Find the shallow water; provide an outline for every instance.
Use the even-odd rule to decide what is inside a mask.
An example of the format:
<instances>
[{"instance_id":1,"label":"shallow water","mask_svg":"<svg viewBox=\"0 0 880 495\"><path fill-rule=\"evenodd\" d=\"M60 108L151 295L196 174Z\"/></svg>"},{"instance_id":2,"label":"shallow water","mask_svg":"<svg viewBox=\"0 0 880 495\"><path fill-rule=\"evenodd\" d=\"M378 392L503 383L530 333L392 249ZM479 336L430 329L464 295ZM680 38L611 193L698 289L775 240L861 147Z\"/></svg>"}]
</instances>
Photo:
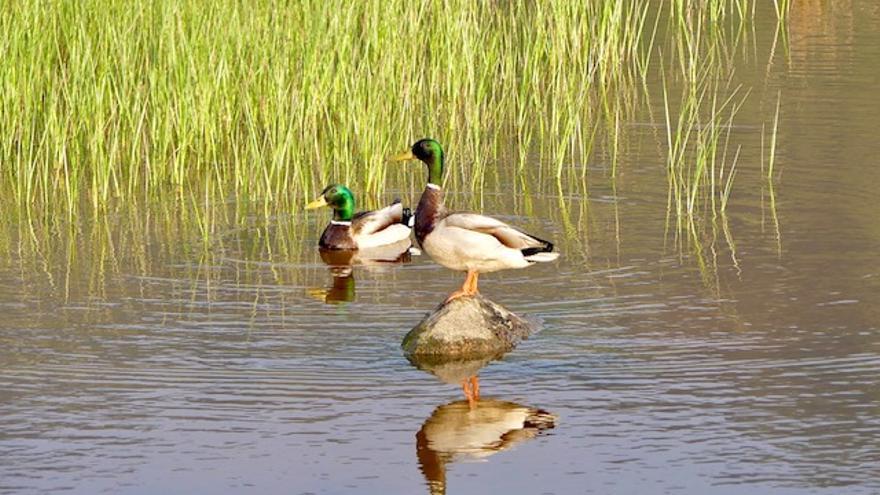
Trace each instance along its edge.
<instances>
[{"instance_id":1,"label":"shallow water","mask_svg":"<svg viewBox=\"0 0 880 495\"><path fill-rule=\"evenodd\" d=\"M559 262L480 277L483 294L519 313L542 320L543 330L479 372L485 401L471 414L463 407L461 390L411 366L398 350L402 335L462 280L422 255L400 264L356 265L348 278L335 278L314 248L327 212L276 219L266 228L247 221L205 253L171 240L166 230L152 228L141 239L114 232L115 252L80 239L73 258L62 236L36 256L8 250L0 274L0 493L151 493L424 493L445 487L449 493L880 493L880 225L877 221L878 151L880 9L869 2L794 2L787 58L745 60L739 70L766 111L782 95L777 168L782 172L771 201L755 150L744 152L727 221L702 231L701 251L667 231L665 165L654 145L654 125L643 120L626 123L635 139L622 158L616 190L597 180L587 195L532 194L527 202L507 194L504 183L484 192L484 210L557 242L564 253ZM539 410L555 419L539 428L511 431L517 414ZM768 54L775 20L759 19L756 54ZM743 133L759 134L761 119L747 117ZM413 201L417 191L390 191L398 193ZM463 205L465 198L452 192L449 200ZM609 166L598 157L592 170ZM113 224L123 231L123 215Z\"/></svg>"}]
</instances>

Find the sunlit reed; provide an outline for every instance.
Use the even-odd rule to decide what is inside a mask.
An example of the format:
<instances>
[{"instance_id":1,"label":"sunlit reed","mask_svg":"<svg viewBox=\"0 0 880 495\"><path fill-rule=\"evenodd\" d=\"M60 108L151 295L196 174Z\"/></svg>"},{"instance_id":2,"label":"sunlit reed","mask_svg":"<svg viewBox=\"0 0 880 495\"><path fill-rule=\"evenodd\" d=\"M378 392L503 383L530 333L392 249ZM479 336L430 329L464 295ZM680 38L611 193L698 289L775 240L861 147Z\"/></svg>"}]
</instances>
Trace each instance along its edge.
<instances>
[{"instance_id":1,"label":"sunlit reed","mask_svg":"<svg viewBox=\"0 0 880 495\"><path fill-rule=\"evenodd\" d=\"M0 156L5 166L0 188L21 207L73 217L84 205L97 210L112 202L174 198L203 204L244 199L286 209L331 180L354 184L372 202L399 169L386 168L384 155L417 137L431 135L443 141L468 168L453 169L448 180L455 186L478 189L499 160L527 160L525 152L535 153L551 175L561 178L573 162L585 166L600 135L608 146L615 171L622 123L652 68L659 19L650 0L618 1L513 3L504 8L475 2L296 2L287 6L269 2L117 2L89 1L9 4L0 20L0 52L5 64L0 80ZM744 0L672 3L671 17L684 26L694 18L714 20L749 11ZM515 154L499 148L501 144L516 143Z\"/></svg>"}]
</instances>

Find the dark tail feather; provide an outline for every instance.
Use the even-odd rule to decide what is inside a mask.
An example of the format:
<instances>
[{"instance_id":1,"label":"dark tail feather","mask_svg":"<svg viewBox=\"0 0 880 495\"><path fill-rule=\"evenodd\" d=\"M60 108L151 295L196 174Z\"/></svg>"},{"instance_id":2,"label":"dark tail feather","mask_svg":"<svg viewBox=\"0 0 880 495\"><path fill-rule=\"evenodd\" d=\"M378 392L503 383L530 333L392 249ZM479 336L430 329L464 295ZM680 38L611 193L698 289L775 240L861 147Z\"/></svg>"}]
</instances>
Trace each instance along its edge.
<instances>
[{"instance_id":1,"label":"dark tail feather","mask_svg":"<svg viewBox=\"0 0 880 495\"><path fill-rule=\"evenodd\" d=\"M412 227L413 214L410 208L403 208L403 211L400 223L409 227Z\"/></svg>"},{"instance_id":2,"label":"dark tail feather","mask_svg":"<svg viewBox=\"0 0 880 495\"><path fill-rule=\"evenodd\" d=\"M411 209L404 207L402 213L400 223L409 227L412 228L414 223L414 216ZM401 198L395 198L391 204L392 206L401 203Z\"/></svg>"},{"instance_id":3,"label":"dark tail feather","mask_svg":"<svg viewBox=\"0 0 880 495\"><path fill-rule=\"evenodd\" d=\"M547 241L534 237L533 238L543 244L539 247L534 247L526 248L521 250L521 251L525 257L540 253L549 252L553 252L554 246L551 242Z\"/></svg>"}]
</instances>

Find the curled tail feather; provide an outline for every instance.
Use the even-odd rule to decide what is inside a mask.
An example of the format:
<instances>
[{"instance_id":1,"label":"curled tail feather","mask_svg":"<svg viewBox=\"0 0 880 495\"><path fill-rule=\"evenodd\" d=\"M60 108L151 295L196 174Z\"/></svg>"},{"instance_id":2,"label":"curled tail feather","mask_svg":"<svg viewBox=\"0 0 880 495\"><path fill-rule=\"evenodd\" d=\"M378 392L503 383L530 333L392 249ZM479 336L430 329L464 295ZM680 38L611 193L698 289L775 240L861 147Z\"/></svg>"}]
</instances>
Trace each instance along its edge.
<instances>
[{"instance_id":1,"label":"curled tail feather","mask_svg":"<svg viewBox=\"0 0 880 495\"><path fill-rule=\"evenodd\" d=\"M531 236L537 241L541 243L542 245L538 247L531 247L522 249L521 251L526 260L532 262L547 262L555 260L559 257L559 253L553 253L554 246L551 242Z\"/></svg>"},{"instance_id":2,"label":"curled tail feather","mask_svg":"<svg viewBox=\"0 0 880 495\"><path fill-rule=\"evenodd\" d=\"M404 208L403 210L402 217L400 223L408 227L413 228L414 224L415 217L412 212L410 208Z\"/></svg>"}]
</instances>

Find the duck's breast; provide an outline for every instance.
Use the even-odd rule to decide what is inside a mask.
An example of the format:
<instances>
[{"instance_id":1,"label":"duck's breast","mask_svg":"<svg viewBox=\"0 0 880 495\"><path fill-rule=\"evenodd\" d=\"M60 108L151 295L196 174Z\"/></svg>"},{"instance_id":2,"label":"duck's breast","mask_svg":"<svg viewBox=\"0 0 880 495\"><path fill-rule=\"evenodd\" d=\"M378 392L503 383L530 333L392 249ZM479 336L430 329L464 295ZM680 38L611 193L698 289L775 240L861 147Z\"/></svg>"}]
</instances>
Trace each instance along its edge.
<instances>
[{"instance_id":1,"label":"duck's breast","mask_svg":"<svg viewBox=\"0 0 880 495\"><path fill-rule=\"evenodd\" d=\"M349 225L332 223L325 228L318 245L325 249L357 249L358 247L351 235L351 230Z\"/></svg>"}]
</instances>

